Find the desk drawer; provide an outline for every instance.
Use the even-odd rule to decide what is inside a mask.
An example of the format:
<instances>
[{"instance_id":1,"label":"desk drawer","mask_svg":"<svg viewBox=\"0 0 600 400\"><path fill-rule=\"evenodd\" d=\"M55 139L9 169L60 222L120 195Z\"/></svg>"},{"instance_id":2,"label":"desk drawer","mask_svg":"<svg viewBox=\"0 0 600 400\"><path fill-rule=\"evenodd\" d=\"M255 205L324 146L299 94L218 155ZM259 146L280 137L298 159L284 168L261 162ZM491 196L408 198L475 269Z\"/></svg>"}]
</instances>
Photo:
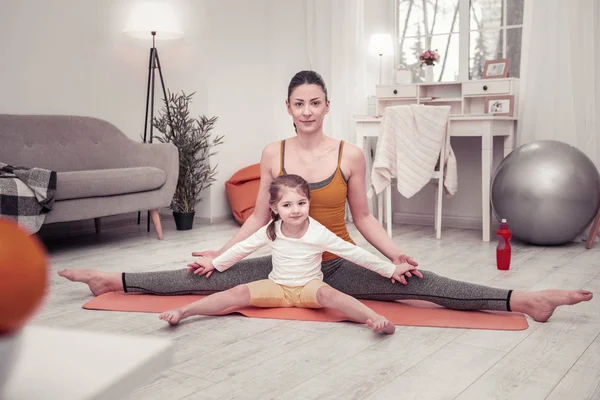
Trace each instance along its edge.
<instances>
[{"instance_id":1,"label":"desk drawer","mask_svg":"<svg viewBox=\"0 0 600 400\"><path fill-rule=\"evenodd\" d=\"M392 85L388 86L376 86L376 96L379 98L416 98L417 94L417 87L414 85Z\"/></svg>"},{"instance_id":2,"label":"desk drawer","mask_svg":"<svg viewBox=\"0 0 600 400\"><path fill-rule=\"evenodd\" d=\"M506 94L510 93L511 85L509 80L498 81L494 81L480 80L481 81L467 82L463 83L462 87L463 95L478 95L501 94Z\"/></svg>"}]
</instances>

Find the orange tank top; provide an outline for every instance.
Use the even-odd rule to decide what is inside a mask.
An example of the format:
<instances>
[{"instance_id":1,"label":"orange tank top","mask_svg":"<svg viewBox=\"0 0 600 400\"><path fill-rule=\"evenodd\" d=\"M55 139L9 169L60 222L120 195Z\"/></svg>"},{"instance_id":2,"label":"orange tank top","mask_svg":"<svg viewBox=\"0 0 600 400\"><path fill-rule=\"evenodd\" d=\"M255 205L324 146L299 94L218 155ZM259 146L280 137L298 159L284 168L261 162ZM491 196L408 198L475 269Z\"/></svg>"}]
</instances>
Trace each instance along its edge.
<instances>
[{"instance_id":1,"label":"orange tank top","mask_svg":"<svg viewBox=\"0 0 600 400\"><path fill-rule=\"evenodd\" d=\"M342 239L354 244L347 229L346 222L347 181L340 167L342 157L344 141L340 141L337 168L330 177L320 182L314 183L310 183L311 199L309 215ZM280 154L280 176L287 174L284 166L285 152L285 140L282 140ZM326 252L323 255L323 262L339 257L334 254Z\"/></svg>"}]
</instances>

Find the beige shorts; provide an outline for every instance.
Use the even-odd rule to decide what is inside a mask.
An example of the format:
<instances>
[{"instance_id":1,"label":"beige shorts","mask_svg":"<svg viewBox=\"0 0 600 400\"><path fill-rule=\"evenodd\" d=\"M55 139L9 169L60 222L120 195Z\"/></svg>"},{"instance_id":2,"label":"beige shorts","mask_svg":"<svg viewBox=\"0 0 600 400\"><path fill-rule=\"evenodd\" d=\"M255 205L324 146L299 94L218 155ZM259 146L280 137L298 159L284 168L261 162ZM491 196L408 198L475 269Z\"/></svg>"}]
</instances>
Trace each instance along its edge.
<instances>
[{"instance_id":1,"label":"beige shorts","mask_svg":"<svg viewBox=\"0 0 600 400\"><path fill-rule=\"evenodd\" d=\"M317 293L320 288L328 285L322 281L318 280L313 280L309 282L304 286L287 286L278 284L269 279L252 282L247 285L250 292L250 306L270 308L277 307L323 308L317 300Z\"/></svg>"}]
</instances>

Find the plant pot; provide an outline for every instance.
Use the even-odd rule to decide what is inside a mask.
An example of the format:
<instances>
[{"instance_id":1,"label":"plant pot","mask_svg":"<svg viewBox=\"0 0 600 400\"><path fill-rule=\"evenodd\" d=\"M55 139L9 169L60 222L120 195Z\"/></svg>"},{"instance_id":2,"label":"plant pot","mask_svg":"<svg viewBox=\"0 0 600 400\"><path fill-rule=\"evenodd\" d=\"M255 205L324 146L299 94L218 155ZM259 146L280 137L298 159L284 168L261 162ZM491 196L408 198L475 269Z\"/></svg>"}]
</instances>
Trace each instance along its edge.
<instances>
[{"instance_id":1,"label":"plant pot","mask_svg":"<svg viewBox=\"0 0 600 400\"><path fill-rule=\"evenodd\" d=\"M191 212L183 213L173 212L173 214L177 230L191 230L193 226L194 217L196 212Z\"/></svg>"}]
</instances>

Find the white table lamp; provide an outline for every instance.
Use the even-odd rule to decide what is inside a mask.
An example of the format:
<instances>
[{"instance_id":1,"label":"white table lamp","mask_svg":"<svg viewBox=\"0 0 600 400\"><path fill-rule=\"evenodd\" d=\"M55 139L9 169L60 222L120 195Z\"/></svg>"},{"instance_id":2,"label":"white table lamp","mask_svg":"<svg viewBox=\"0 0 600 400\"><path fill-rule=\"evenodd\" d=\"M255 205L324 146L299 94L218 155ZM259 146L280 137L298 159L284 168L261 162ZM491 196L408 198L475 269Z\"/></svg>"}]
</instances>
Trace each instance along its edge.
<instances>
[{"instance_id":1,"label":"white table lamp","mask_svg":"<svg viewBox=\"0 0 600 400\"><path fill-rule=\"evenodd\" d=\"M392 38L390 34L375 34L371 36L368 48L368 53L380 56L380 65L379 84L383 83L382 82L382 59L383 55L391 55L394 53L393 49L393 45Z\"/></svg>"}]
</instances>

